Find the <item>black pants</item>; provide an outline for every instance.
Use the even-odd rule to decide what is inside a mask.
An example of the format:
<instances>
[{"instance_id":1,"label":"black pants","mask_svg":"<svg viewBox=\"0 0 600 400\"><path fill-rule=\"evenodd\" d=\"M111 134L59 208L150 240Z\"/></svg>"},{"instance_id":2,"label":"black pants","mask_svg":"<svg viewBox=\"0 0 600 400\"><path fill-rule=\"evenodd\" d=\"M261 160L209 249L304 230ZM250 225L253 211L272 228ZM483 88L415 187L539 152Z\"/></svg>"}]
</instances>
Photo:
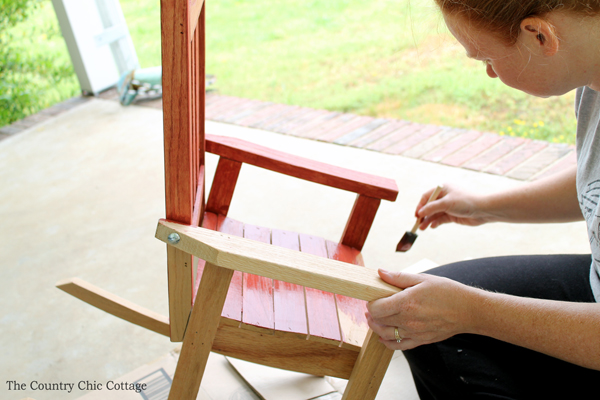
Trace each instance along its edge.
<instances>
[{"instance_id":1,"label":"black pants","mask_svg":"<svg viewBox=\"0 0 600 400\"><path fill-rule=\"evenodd\" d=\"M404 352L409 364L421 399L568 399L600 399L600 372L578 366L520 347L479 335L461 334L441 342L422 346ZM468 285L492 291L525 297L578 302L595 302L590 286L589 279L591 255L545 255L486 258L446 265L426 272L433 275L444 276Z\"/></svg>"}]
</instances>

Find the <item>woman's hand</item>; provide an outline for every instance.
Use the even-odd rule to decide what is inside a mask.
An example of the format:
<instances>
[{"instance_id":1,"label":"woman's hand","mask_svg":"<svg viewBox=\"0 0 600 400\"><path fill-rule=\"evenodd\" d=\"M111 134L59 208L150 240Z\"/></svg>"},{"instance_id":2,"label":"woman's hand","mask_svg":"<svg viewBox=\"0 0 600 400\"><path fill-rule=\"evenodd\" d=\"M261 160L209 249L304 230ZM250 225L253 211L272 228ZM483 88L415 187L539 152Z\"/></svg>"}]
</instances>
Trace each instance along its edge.
<instances>
[{"instance_id":1,"label":"woman's hand","mask_svg":"<svg viewBox=\"0 0 600 400\"><path fill-rule=\"evenodd\" d=\"M475 194L464 191L453 186L445 185L436 201L426 204L434 188L423 194L416 210L416 216L423 219L420 225L421 231L429 226L435 228L443 224L451 222L469 226L476 226L491 222L528 223L550 223L580 221L583 219L576 190L576 165L565 169L548 177L517 185L509 189L495 193L485 194Z\"/></svg>"},{"instance_id":2,"label":"woman's hand","mask_svg":"<svg viewBox=\"0 0 600 400\"><path fill-rule=\"evenodd\" d=\"M473 301L477 301L477 290L449 279L425 274L414 274L399 272L390 272L379 270L379 275L386 282L405 290L389 297L370 302L368 306L367 318L369 325L374 332L380 336L381 340L388 348L396 350L407 350L425 344L441 341L457 334L471 332L473 322L472 307ZM399 344L395 339L395 327L402 339Z\"/></svg>"},{"instance_id":3,"label":"woman's hand","mask_svg":"<svg viewBox=\"0 0 600 400\"><path fill-rule=\"evenodd\" d=\"M444 185L444 186L438 197L438 199L427 204L427 201L434 189L429 190L423 194L416 208L416 213L417 218L423 218L420 228L422 231L429 226L435 228L443 224L452 222L463 225L472 226L477 226L494 220L493 216L483 211L482 206L484 202L484 197L467 192L450 185Z\"/></svg>"}]
</instances>

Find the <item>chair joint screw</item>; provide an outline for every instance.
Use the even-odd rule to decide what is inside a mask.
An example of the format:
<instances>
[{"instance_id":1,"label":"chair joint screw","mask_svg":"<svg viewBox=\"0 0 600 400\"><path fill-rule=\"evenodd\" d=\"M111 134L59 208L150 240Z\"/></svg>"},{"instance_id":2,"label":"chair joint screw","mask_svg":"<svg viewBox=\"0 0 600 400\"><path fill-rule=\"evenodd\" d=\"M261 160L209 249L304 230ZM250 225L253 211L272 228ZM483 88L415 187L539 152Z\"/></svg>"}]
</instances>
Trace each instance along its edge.
<instances>
[{"instance_id":1,"label":"chair joint screw","mask_svg":"<svg viewBox=\"0 0 600 400\"><path fill-rule=\"evenodd\" d=\"M178 243L179 243L180 239L181 239L179 235L176 233L172 233L168 235L167 239L170 244L174 245Z\"/></svg>"}]
</instances>

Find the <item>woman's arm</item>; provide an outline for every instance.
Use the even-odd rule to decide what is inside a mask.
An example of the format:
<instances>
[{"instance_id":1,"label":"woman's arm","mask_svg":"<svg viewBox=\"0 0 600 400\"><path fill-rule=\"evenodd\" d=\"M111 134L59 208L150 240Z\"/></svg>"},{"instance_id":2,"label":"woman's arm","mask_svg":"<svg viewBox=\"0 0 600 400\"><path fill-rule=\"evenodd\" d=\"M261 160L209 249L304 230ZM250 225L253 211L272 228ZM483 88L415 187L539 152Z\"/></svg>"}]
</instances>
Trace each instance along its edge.
<instances>
[{"instance_id":1,"label":"woman's arm","mask_svg":"<svg viewBox=\"0 0 600 400\"><path fill-rule=\"evenodd\" d=\"M525 298L490 292L464 285L446 278L423 274L391 273L380 271L382 279L405 290L395 295L369 303L367 317L371 328L380 336L383 343L391 349L404 350L443 340L460 333L468 333L484 335L527 348L585 367L600 370L600 303L575 303ZM398 331L403 340L397 344L394 335L394 327L398 327Z\"/></svg>"},{"instance_id":2,"label":"woman's arm","mask_svg":"<svg viewBox=\"0 0 600 400\"><path fill-rule=\"evenodd\" d=\"M418 204L416 212L418 217L424 217L420 228L424 229L431 225L433 229L442 224L452 222L467 225L474 226L489 222L533 223L550 222L567 222L583 220L576 192L576 167L571 167L552 176L525 184L511 190L485 195L478 195L465 192L450 186L445 187L438 200L425 205L431 191L425 193Z\"/></svg>"},{"instance_id":3,"label":"woman's arm","mask_svg":"<svg viewBox=\"0 0 600 400\"><path fill-rule=\"evenodd\" d=\"M482 291L476 295L474 307L480 320L474 320L472 332L491 337L555 357L574 364L593 369L600 370L600 303L582 303L533 299Z\"/></svg>"}]
</instances>

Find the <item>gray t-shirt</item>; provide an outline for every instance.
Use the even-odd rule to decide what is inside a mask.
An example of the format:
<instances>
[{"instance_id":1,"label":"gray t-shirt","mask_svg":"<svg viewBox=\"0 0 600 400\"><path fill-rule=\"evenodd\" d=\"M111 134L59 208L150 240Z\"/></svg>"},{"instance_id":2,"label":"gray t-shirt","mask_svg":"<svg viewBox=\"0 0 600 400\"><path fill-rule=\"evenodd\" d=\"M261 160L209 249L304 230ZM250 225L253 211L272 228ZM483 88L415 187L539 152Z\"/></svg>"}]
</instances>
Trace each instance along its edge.
<instances>
[{"instance_id":1,"label":"gray t-shirt","mask_svg":"<svg viewBox=\"0 0 600 400\"><path fill-rule=\"evenodd\" d=\"M577 136L576 140L577 160L577 193L581 210L587 224L588 234L592 256L592 264L590 274L590 283L596 302L600 302L600 175L600 93L593 90L588 87L578 88L576 94Z\"/></svg>"}]
</instances>

